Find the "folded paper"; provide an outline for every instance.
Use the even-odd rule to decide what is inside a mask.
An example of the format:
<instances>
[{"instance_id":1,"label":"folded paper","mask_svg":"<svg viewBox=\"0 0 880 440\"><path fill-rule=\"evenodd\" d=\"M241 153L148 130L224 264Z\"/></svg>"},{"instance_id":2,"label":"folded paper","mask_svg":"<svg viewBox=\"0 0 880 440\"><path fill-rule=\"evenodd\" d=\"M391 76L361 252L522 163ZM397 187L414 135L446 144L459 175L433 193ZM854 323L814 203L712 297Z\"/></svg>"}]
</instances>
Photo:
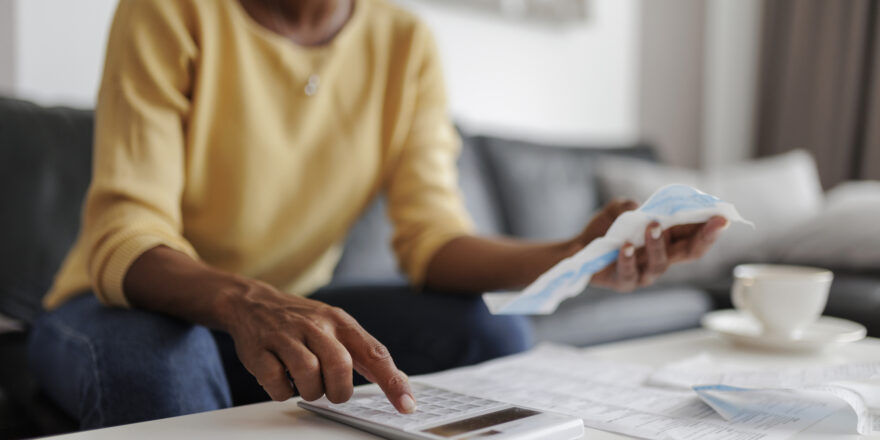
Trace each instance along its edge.
<instances>
[{"instance_id":1,"label":"folded paper","mask_svg":"<svg viewBox=\"0 0 880 440\"><path fill-rule=\"evenodd\" d=\"M492 314L552 314L563 300L577 295L585 289L594 274L616 261L620 249L627 241L637 247L644 245L644 231L651 222L656 221L665 229L679 225L705 222L715 215L726 217L727 221L754 225L742 217L732 204L683 184L674 184L660 188L642 205L636 210L623 213L613 223L605 235L595 240L576 254L561 261L520 292L484 293L483 299Z\"/></svg>"}]
</instances>

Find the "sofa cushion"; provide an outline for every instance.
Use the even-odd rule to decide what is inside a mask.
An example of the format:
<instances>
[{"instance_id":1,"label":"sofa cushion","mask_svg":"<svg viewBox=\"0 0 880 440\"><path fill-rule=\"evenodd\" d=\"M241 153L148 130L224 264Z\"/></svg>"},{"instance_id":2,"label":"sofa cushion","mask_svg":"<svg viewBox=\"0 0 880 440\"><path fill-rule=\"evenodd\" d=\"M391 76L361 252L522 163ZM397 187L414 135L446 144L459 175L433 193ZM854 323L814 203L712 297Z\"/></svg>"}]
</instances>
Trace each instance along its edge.
<instances>
[{"instance_id":1,"label":"sofa cushion","mask_svg":"<svg viewBox=\"0 0 880 440\"><path fill-rule=\"evenodd\" d=\"M461 154L458 162L459 174L459 183L464 199L465 205L475 224L477 232L481 235L493 236L506 234L505 225L503 218L498 194L492 180L491 171L482 142L482 138L462 135L463 144Z\"/></svg>"},{"instance_id":2,"label":"sofa cushion","mask_svg":"<svg viewBox=\"0 0 880 440\"><path fill-rule=\"evenodd\" d=\"M642 289L632 293L624 294L603 289L589 287L579 296L566 300L553 315L533 317L537 338L541 341L585 346L697 327L702 316L712 308L712 301L708 294L701 290L688 287L667 286Z\"/></svg>"},{"instance_id":3,"label":"sofa cushion","mask_svg":"<svg viewBox=\"0 0 880 440\"><path fill-rule=\"evenodd\" d=\"M661 278L661 282L684 283L712 280L729 274L734 265L744 262L766 262L772 255L776 240L799 228L821 210L823 196L815 161L806 151L796 150L784 154L724 166L710 172L706 172L617 158L602 158L598 176L602 189L612 196L644 201L659 188L667 184L682 183L698 188L733 204L743 217L754 223L755 227L736 224L722 234L710 250L700 259L674 266Z\"/></svg>"},{"instance_id":4,"label":"sofa cushion","mask_svg":"<svg viewBox=\"0 0 880 440\"><path fill-rule=\"evenodd\" d=\"M345 242L343 254L334 272L332 286L347 285L406 283L406 279L400 271L390 245L393 231L386 212L387 201L381 194L364 212L350 231ZM478 233L486 235L498 235L504 232L496 195L493 192L495 187L488 181L489 174L477 139L462 134L462 150L458 161L459 175L459 183L467 209L475 223Z\"/></svg>"},{"instance_id":5,"label":"sofa cushion","mask_svg":"<svg viewBox=\"0 0 880 440\"><path fill-rule=\"evenodd\" d=\"M869 336L880 337L880 279L877 275L861 274L835 273L835 277L830 290L828 301L824 314L851 320L858 322L866 326Z\"/></svg>"},{"instance_id":6,"label":"sofa cushion","mask_svg":"<svg viewBox=\"0 0 880 440\"><path fill-rule=\"evenodd\" d=\"M797 228L790 228L774 237L774 242L771 261L789 264L801 264L845 271L872 271L880 273L880 181L851 181L842 183L827 192L819 214L800 223Z\"/></svg>"},{"instance_id":7,"label":"sofa cushion","mask_svg":"<svg viewBox=\"0 0 880 440\"><path fill-rule=\"evenodd\" d=\"M399 269L394 255L390 246L392 235L392 228L386 214L386 201L384 196L379 196L369 206L350 230L345 241L343 253L334 271L331 286L340 286L372 284L390 285L406 283L406 278Z\"/></svg>"},{"instance_id":8,"label":"sofa cushion","mask_svg":"<svg viewBox=\"0 0 880 440\"><path fill-rule=\"evenodd\" d=\"M618 155L653 160L655 156L649 147L602 148L546 145L494 138L484 138L485 152L501 203L507 230L512 236L537 240L551 240L567 238L579 233L603 202L598 191L596 174L594 168L597 158L603 155Z\"/></svg>"},{"instance_id":9,"label":"sofa cushion","mask_svg":"<svg viewBox=\"0 0 880 440\"><path fill-rule=\"evenodd\" d=\"M0 230L4 231L4 242L0 249L0 313L26 321L32 320L40 310L40 300L49 287L55 273L77 234L80 222L81 203L90 180L93 112L63 108L45 108L23 101L0 98L0 198L3 202L3 208L0 212Z\"/></svg>"}]
</instances>

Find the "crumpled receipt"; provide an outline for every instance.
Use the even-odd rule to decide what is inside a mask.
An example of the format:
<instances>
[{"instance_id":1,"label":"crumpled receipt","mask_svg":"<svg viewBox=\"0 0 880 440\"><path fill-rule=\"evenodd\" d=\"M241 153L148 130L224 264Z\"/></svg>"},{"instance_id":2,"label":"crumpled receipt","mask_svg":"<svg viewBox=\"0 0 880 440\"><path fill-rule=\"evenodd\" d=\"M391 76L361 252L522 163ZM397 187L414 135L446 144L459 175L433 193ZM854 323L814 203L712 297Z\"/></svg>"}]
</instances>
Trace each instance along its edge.
<instances>
[{"instance_id":1,"label":"crumpled receipt","mask_svg":"<svg viewBox=\"0 0 880 440\"><path fill-rule=\"evenodd\" d=\"M644 231L652 221L657 221L663 229L678 225L704 222L716 215L724 216L728 221L754 225L743 218L732 204L683 184L672 184L660 188L642 205L636 210L623 213L613 222L606 235L595 240L576 254L559 262L520 292L496 292L483 294L483 299L492 314L552 314L563 300L577 295L584 290L593 275L616 261L620 249L627 241L638 247L644 245Z\"/></svg>"}]
</instances>

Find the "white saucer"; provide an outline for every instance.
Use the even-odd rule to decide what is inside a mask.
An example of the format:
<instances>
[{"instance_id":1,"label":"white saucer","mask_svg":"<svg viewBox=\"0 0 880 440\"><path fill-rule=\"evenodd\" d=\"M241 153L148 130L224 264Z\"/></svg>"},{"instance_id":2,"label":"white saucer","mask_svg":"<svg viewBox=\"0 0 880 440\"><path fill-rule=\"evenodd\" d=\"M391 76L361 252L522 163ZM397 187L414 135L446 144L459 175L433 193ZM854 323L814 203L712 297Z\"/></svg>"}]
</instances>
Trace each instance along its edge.
<instances>
[{"instance_id":1,"label":"white saucer","mask_svg":"<svg viewBox=\"0 0 880 440\"><path fill-rule=\"evenodd\" d=\"M702 326L735 343L745 345L775 350L798 351L817 350L832 345L857 341L865 338L867 332L864 326L853 321L825 316L820 317L816 322L805 328L799 336L794 338L762 334L762 327L754 318L749 315L734 309L728 309L707 313L701 320Z\"/></svg>"}]
</instances>

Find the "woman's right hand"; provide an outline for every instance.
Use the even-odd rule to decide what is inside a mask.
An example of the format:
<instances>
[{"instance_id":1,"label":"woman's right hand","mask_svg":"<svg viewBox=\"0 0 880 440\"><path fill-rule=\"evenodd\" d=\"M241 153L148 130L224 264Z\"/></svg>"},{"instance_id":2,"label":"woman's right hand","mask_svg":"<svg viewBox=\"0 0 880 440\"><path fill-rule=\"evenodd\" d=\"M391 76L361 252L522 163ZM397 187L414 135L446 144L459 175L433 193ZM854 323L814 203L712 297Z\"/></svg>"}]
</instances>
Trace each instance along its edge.
<instances>
[{"instance_id":1,"label":"woman's right hand","mask_svg":"<svg viewBox=\"0 0 880 440\"><path fill-rule=\"evenodd\" d=\"M294 385L305 400L315 400L325 394L331 402L338 403L348 400L353 393L352 374L353 369L380 386L394 407L403 414L414 411L415 403L406 375L397 369L387 349L359 325L352 317L342 310L317 301L283 294L268 284L239 276L211 267L179 251L160 245L141 254L131 265L124 279L124 292L131 305L225 331L233 338L240 360L274 400L285 400L294 395Z\"/></svg>"},{"instance_id":2,"label":"woman's right hand","mask_svg":"<svg viewBox=\"0 0 880 440\"><path fill-rule=\"evenodd\" d=\"M304 400L311 401L326 395L331 402L340 403L348 400L353 394L352 371L355 370L372 382L378 384L396 409L402 413L412 413L415 409L415 402L406 375L397 369L386 347L369 334L346 312L318 301L283 294L267 284L247 279L245 290L226 295L219 302L221 322L234 341L238 356L245 367L250 371L273 400L282 401L294 396L294 385Z\"/></svg>"}]
</instances>

